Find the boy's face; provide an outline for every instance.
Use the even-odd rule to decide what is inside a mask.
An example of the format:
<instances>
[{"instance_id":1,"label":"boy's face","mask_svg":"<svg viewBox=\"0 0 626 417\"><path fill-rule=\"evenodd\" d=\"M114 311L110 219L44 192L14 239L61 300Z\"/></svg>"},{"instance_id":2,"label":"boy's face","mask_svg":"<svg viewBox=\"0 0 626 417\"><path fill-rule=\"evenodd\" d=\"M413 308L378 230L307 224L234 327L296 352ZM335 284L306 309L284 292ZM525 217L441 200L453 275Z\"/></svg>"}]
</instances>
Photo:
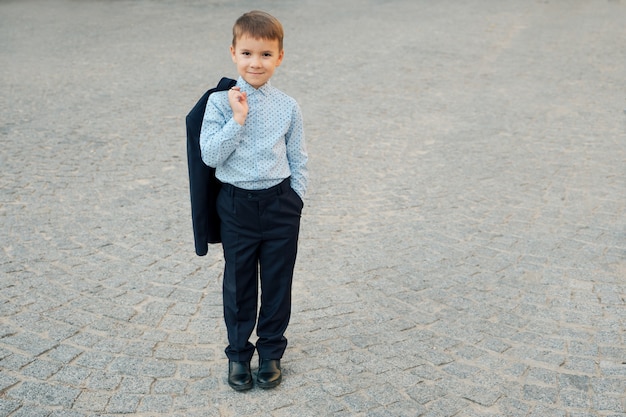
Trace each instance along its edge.
<instances>
[{"instance_id":1,"label":"boy's face","mask_svg":"<svg viewBox=\"0 0 626 417\"><path fill-rule=\"evenodd\" d=\"M272 76L275 70L282 62L284 51L279 49L279 43L277 39L271 40L257 39L244 35L236 39L236 46L230 48L233 61L236 64L238 73L242 78L252 86L257 89L266 83Z\"/></svg>"}]
</instances>

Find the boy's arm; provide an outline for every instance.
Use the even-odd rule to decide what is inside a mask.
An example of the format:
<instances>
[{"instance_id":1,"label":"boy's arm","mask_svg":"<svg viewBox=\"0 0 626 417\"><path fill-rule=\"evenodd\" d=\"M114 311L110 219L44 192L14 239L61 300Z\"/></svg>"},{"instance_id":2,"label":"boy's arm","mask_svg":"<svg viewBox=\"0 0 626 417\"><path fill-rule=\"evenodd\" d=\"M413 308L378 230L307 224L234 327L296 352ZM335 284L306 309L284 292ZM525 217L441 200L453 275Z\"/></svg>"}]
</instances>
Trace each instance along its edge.
<instances>
[{"instance_id":1,"label":"boy's arm","mask_svg":"<svg viewBox=\"0 0 626 417\"><path fill-rule=\"evenodd\" d=\"M200 135L200 146L203 163L211 167L216 167L226 160L235 150L241 140L240 132L243 127L232 117L232 112L228 111L230 106L226 109L220 109L219 105L211 98L218 93L213 93L207 102Z\"/></svg>"},{"instance_id":2,"label":"boy's arm","mask_svg":"<svg viewBox=\"0 0 626 417\"><path fill-rule=\"evenodd\" d=\"M308 180L308 172L307 165L308 157L306 149L302 115L299 107L296 103L293 109L291 126L287 133L286 138L287 157L291 173L291 186L298 195L303 199L306 192Z\"/></svg>"}]
</instances>

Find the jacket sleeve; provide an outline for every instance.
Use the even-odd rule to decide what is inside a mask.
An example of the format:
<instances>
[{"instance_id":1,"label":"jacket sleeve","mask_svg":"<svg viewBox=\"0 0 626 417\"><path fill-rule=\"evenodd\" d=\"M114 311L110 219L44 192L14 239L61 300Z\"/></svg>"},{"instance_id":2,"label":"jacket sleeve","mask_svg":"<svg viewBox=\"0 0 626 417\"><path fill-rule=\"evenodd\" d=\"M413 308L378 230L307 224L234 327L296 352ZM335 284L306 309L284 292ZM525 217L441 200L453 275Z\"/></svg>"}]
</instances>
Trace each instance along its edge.
<instances>
[{"instance_id":1,"label":"jacket sleeve","mask_svg":"<svg viewBox=\"0 0 626 417\"><path fill-rule=\"evenodd\" d=\"M205 256L208 251L208 243L221 243L220 223L215 204L221 184L215 177L215 169L207 166L202 160L199 141L203 115L207 100L212 91L208 90L202 97L186 117L187 141L187 150L190 190L191 207L195 249L197 256Z\"/></svg>"}]
</instances>

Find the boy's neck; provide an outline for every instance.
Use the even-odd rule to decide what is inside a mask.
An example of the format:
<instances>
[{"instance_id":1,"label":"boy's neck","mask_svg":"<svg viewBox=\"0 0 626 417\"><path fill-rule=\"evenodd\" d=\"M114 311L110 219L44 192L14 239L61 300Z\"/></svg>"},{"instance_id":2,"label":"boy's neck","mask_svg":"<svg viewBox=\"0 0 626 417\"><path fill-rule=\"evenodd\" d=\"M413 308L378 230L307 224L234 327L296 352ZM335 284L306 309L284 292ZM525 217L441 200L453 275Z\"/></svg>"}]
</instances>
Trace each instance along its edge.
<instances>
[{"instance_id":1,"label":"boy's neck","mask_svg":"<svg viewBox=\"0 0 626 417\"><path fill-rule=\"evenodd\" d=\"M271 85L270 80L271 82L271 79L265 82L265 83L258 87L255 87L248 82L241 76L239 76L239 80L242 81L253 90L260 90L267 86L269 86Z\"/></svg>"}]
</instances>

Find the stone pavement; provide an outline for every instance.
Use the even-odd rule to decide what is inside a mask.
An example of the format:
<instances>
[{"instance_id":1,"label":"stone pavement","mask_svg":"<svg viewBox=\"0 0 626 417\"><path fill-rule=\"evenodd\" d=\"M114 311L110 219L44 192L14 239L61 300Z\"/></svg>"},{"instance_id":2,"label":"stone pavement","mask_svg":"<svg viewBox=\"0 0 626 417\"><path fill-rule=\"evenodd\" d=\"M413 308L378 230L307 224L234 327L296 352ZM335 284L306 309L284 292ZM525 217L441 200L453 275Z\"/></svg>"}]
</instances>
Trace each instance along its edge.
<instances>
[{"instance_id":1,"label":"stone pavement","mask_svg":"<svg viewBox=\"0 0 626 417\"><path fill-rule=\"evenodd\" d=\"M481 0L461 1L389 0L218 1L190 0L3 1L0 9L0 416L22 417L147 416L189 417L236 416L515 416L557 417L626 416L626 27L625 0ZM272 391L233 392L226 383L225 334L221 312L221 248L213 245L205 258L193 253L186 166L184 116L204 90L235 70L228 54L231 24L242 12L255 8L266 9L282 19L287 33L285 61L272 82L302 103L311 160L311 182L305 208L283 385Z\"/></svg>"}]
</instances>

